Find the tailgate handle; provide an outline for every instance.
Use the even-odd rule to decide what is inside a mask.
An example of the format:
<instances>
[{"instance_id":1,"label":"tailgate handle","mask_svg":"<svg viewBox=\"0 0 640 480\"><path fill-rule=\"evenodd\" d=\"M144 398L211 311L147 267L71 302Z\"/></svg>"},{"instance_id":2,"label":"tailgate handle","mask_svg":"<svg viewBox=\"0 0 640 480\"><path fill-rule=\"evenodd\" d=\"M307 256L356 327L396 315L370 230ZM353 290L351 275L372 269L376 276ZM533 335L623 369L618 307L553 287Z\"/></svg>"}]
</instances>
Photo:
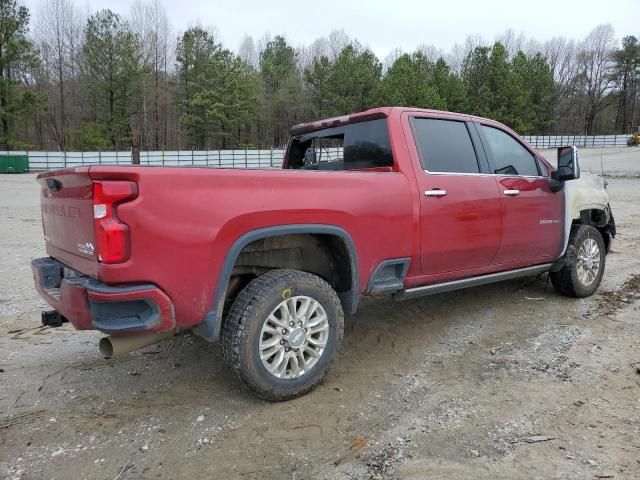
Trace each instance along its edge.
<instances>
[{"instance_id":1,"label":"tailgate handle","mask_svg":"<svg viewBox=\"0 0 640 480\"><path fill-rule=\"evenodd\" d=\"M60 190L62 186L61 182L58 180L52 178L48 178L46 182L47 185L50 190L56 192Z\"/></svg>"}]
</instances>

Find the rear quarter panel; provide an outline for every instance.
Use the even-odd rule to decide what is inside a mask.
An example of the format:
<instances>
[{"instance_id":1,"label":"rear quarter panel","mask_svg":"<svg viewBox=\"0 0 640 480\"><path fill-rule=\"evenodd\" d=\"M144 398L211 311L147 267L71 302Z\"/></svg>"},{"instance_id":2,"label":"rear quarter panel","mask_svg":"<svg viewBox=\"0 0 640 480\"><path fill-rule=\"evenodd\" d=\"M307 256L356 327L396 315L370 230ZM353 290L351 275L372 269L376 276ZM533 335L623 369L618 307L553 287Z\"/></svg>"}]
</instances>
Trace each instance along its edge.
<instances>
[{"instance_id":1,"label":"rear quarter panel","mask_svg":"<svg viewBox=\"0 0 640 480\"><path fill-rule=\"evenodd\" d=\"M271 226L314 223L339 226L349 233L356 246L360 273L359 290L364 291L371 272L382 259L414 256L414 210L411 179L399 172L336 172L285 170L236 170L191 168L136 167L92 167L90 174L93 179L128 179L138 182L139 195L135 200L119 206L117 212L119 218L130 226L131 256L127 262L113 265L100 264L98 278L108 283L153 282L162 288L174 302L178 326L198 325L212 306L217 281L226 255L234 241L249 231Z\"/></svg>"}]
</instances>

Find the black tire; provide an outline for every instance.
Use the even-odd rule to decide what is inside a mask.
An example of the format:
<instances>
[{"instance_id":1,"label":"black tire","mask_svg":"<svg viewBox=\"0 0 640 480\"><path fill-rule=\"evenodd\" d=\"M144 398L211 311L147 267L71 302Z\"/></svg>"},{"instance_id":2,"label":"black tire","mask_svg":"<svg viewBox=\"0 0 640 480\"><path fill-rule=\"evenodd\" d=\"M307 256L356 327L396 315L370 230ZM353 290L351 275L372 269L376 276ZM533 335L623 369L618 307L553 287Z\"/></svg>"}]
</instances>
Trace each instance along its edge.
<instances>
[{"instance_id":1,"label":"black tire","mask_svg":"<svg viewBox=\"0 0 640 480\"><path fill-rule=\"evenodd\" d=\"M581 298L591 296L599 288L605 268L606 254L604 241L601 234L596 228L586 225L576 225L572 229L567 250L565 265L558 271L550 273L551 282L558 293L567 296ZM592 282L587 284L581 281L578 269L583 268L583 264L577 256L581 247L588 239L594 240L598 247L599 255L599 268Z\"/></svg>"},{"instance_id":2,"label":"black tire","mask_svg":"<svg viewBox=\"0 0 640 480\"><path fill-rule=\"evenodd\" d=\"M247 387L260 398L271 401L283 401L306 394L323 381L329 371L334 355L341 347L344 330L344 314L337 294L329 284L319 277L305 272L287 269L279 269L270 271L254 279L240 292L222 326L223 351L225 359ZM269 316L284 300L300 296L310 297L318 302L326 314L328 321L328 337L323 351L320 357L310 369L297 378L278 378L268 371L260 357L260 342L262 329Z\"/></svg>"}]
</instances>

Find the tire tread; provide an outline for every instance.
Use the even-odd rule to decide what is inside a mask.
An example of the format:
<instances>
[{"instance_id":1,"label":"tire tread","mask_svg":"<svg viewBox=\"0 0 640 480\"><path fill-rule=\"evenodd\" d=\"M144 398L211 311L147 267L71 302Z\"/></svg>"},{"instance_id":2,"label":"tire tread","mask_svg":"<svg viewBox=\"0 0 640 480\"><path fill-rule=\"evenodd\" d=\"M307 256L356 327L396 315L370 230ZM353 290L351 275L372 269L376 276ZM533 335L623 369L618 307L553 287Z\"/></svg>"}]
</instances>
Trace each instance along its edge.
<instances>
[{"instance_id":1,"label":"tire tread","mask_svg":"<svg viewBox=\"0 0 640 480\"><path fill-rule=\"evenodd\" d=\"M558 271L550 273L551 282L557 292L565 296L579 298L583 298L592 295L598 288L604 272L606 255L605 250L604 241L599 231L592 226L580 224L573 227L570 235L566 261L564 266ZM582 285L579 280L575 268L578 245L582 242L583 238L587 236L593 238L598 244L602 256L598 277L592 286L587 288Z\"/></svg>"},{"instance_id":2,"label":"tire tread","mask_svg":"<svg viewBox=\"0 0 640 480\"><path fill-rule=\"evenodd\" d=\"M301 271L290 269L276 269L261 275L250 282L239 294L233 304L222 326L223 353L225 360L237 376L260 398L271 401L282 401L304 395L313 389L324 380L329 371L328 367L312 382L293 392L284 392L276 387L266 390L243 371L241 363L241 342L252 321L257 317L259 306L269 301L269 297L273 292L273 284L282 280L294 285L302 282L311 283L316 287L326 292L332 300L335 308L339 313L339 323L336 353L341 345L343 333L343 319L342 308L338 296L330 285L320 277Z\"/></svg>"}]
</instances>

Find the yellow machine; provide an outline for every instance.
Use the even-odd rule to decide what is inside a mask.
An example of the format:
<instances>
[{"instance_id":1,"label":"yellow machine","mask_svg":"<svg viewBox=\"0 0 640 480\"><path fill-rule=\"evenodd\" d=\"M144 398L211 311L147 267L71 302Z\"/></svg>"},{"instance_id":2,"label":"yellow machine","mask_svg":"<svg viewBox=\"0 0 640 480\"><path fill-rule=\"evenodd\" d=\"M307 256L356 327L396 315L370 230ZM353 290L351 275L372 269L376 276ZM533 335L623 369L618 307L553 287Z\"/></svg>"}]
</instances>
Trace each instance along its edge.
<instances>
[{"instance_id":1,"label":"yellow machine","mask_svg":"<svg viewBox=\"0 0 640 480\"><path fill-rule=\"evenodd\" d=\"M627 145L630 146L639 146L640 144L640 126L637 126L634 131L628 139L627 141Z\"/></svg>"}]
</instances>

